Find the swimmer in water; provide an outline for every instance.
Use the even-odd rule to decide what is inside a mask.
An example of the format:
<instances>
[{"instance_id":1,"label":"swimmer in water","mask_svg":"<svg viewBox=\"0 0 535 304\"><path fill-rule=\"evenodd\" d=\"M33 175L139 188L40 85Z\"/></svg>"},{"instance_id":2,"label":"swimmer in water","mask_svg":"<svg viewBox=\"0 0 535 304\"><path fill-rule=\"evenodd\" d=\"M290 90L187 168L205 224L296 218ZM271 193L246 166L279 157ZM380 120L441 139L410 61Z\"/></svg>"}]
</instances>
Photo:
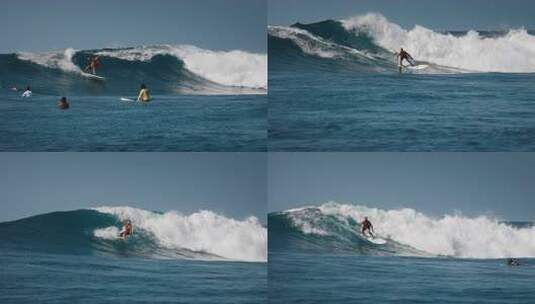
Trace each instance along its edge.
<instances>
[{"instance_id":1,"label":"swimmer in water","mask_svg":"<svg viewBox=\"0 0 535 304\"><path fill-rule=\"evenodd\" d=\"M61 109L64 110L64 109L68 109L70 106L69 102L67 101L66 97L62 97L58 102L57 106Z\"/></svg>"}]
</instances>

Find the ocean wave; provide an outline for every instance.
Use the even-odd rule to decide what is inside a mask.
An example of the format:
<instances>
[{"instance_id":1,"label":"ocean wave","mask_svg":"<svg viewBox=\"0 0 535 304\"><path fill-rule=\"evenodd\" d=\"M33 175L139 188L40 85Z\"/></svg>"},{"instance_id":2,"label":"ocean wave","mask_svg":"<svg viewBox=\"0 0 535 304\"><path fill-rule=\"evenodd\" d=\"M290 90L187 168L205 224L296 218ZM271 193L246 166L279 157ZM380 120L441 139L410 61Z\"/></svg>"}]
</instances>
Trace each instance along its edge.
<instances>
[{"instance_id":1,"label":"ocean wave","mask_svg":"<svg viewBox=\"0 0 535 304\"><path fill-rule=\"evenodd\" d=\"M85 210L47 213L11 222L0 223L0 247L13 248L20 250L49 252L67 254L92 254L118 256L128 256L148 258L211 260L259 262L267 262L267 230L253 216L240 221L206 210L184 215L175 211L160 213L126 206L124 207L101 207ZM135 233L125 241L118 236L123 219L131 219Z\"/></svg>"},{"instance_id":2,"label":"ocean wave","mask_svg":"<svg viewBox=\"0 0 535 304\"><path fill-rule=\"evenodd\" d=\"M535 229L533 225L516 226L488 216L468 217L461 215L446 215L437 218L428 216L411 208L387 210L358 205L342 204L331 202L316 206L306 207L270 214L270 231L279 229L278 235L290 234L298 232L308 242L320 243L324 247L345 247L350 251L371 254L382 254L386 251L396 255L445 256L460 258L493 258L516 257L535 257ZM388 240L386 245L376 245L364 242L359 234L359 222L363 220L366 215L374 225L374 229L379 237ZM282 219L287 219L288 227L279 227Z\"/></svg>"},{"instance_id":3,"label":"ocean wave","mask_svg":"<svg viewBox=\"0 0 535 304\"><path fill-rule=\"evenodd\" d=\"M535 72L535 36L524 29L514 29L501 33L494 32L490 33L471 30L463 33L439 32L417 25L413 29L407 30L376 13L369 13L342 20L330 20L309 24L296 23L290 27L270 26L268 32L270 39L275 43L270 44L270 61L288 55L283 52L272 52L272 48L279 48L274 39L284 40L296 46L304 55L313 56L327 60L344 61L350 65L350 69L355 70L355 65L371 65L376 67L375 71L396 70L397 63L393 53L403 47L421 64L427 64L429 68L407 72L416 73L463 73L484 72L529 73ZM291 52L291 48L286 48L282 51Z\"/></svg>"},{"instance_id":4,"label":"ocean wave","mask_svg":"<svg viewBox=\"0 0 535 304\"><path fill-rule=\"evenodd\" d=\"M65 95L100 95L104 94L117 95L131 95L136 93L141 83L147 84L154 94L267 94L267 55L257 54L239 50L227 51L217 51L207 50L188 45L157 45L115 49L77 50L71 48L57 51L38 53L21 52L16 54L0 54L0 81L11 86L30 85L42 94ZM106 81L96 81L83 71L89 57L94 55L101 55L102 66L96 71L98 75L104 77Z\"/></svg>"}]
</instances>

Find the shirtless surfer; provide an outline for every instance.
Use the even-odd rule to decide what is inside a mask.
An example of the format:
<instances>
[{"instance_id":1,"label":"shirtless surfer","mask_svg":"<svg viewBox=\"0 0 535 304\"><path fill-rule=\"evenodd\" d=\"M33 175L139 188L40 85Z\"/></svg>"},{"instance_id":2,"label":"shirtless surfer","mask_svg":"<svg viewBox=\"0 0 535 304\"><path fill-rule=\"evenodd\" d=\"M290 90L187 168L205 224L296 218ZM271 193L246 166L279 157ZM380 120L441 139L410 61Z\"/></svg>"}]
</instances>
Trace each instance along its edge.
<instances>
[{"instance_id":1,"label":"shirtless surfer","mask_svg":"<svg viewBox=\"0 0 535 304\"><path fill-rule=\"evenodd\" d=\"M373 236L374 231L372 223L368 220L368 217L364 217L364 220L360 223L361 225L361 232L365 237L366 235L366 231L368 231L368 234L373 238L375 238L374 234Z\"/></svg>"},{"instance_id":2,"label":"shirtless surfer","mask_svg":"<svg viewBox=\"0 0 535 304\"><path fill-rule=\"evenodd\" d=\"M138 96L137 101L147 102L151 100L150 93L149 89L147 88L145 84L141 84L140 89L139 95Z\"/></svg>"},{"instance_id":3,"label":"shirtless surfer","mask_svg":"<svg viewBox=\"0 0 535 304\"><path fill-rule=\"evenodd\" d=\"M100 56L93 56L88 59L88 64L85 69L86 72L91 71L93 75L96 75L96 70L100 65L101 64L100 60Z\"/></svg>"},{"instance_id":4,"label":"shirtless surfer","mask_svg":"<svg viewBox=\"0 0 535 304\"><path fill-rule=\"evenodd\" d=\"M132 224L130 220L125 220L123 223L123 227L119 234L119 237L126 239L126 237L132 235L133 233L133 229Z\"/></svg>"},{"instance_id":5,"label":"shirtless surfer","mask_svg":"<svg viewBox=\"0 0 535 304\"><path fill-rule=\"evenodd\" d=\"M405 60L412 66L414 66L414 60L412 56L407 52L401 48L399 53L397 52L396 51L395 56L396 60L398 60L399 71L401 74L403 65L403 60Z\"/></svg>"}]
</instances>

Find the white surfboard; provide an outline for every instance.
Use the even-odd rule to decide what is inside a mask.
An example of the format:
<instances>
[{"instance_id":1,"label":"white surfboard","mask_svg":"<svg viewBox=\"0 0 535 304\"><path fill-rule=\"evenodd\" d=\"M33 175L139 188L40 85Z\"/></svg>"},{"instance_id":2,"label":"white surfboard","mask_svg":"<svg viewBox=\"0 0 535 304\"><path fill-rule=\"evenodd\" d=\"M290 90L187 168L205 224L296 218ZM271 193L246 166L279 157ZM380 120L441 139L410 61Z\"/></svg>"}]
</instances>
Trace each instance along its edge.
<instances>
[{"instance_id":1,"label":"white surfboard","mask_svg":"<svg viewBox=\"0 0 535 304\"><path fill-rule=\"evenodd\" d=\"M135 100L129 98L123 97L121 97L120 100L122 101L135 102Z\"/></svg>"},{"instance_id":2,"label":"white surfboard","mask_svg":"<svg viewBox=\"0 0 535 304\"><path fill-rule=\"evenodd\" d=\"M82 75L89 78L97 80L101 80L104 81L105 79L104 77L88 73L82 72Z\"/></svg>"},{"instance_id":3,"label":"white surfboard","mask_svg":"<svg viewBox=\"0 0 535 304\"><path fill-rule=\"evenodd\" d=\"M372 243L377 244L385 244L387 241L381 238L376 237L374 238L370 237L366 237L367 240Z\"/></svg>"},{"instance_id":4,"label":"white surfboard","mask_svg":"<svg viewBox=\"0 0 535 304\"><path fill-rule=\"evenodd\" d=\"M426 68L429 67L429 66L425 64L420 64L422 65L408 66L407 67L408 69L415 70L421 70Z\"/></svg>"}]
</instances>

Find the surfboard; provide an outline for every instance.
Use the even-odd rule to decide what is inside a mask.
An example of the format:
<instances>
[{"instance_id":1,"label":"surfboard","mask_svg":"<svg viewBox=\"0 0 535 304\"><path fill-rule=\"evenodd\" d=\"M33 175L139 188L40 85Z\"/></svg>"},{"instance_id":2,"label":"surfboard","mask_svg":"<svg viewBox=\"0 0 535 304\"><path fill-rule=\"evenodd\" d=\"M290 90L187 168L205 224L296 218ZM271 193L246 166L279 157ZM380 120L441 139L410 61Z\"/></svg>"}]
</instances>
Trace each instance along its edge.
<instances>
[{"instance_id":1,"label":"surfboard","mask_svg":"<svg viewBox=\"0 0 535 304\"><path fill-rule=\"evenodd\" d=\"M129 98L123 97L121 97L120 100L122 101L135 102L135 100Z\"/></svg>"},{"instance_id":2,"label":"surfboard","mask_svg":"<svg viewBox=\"0 0 535 304\"><path fill-rule=\"evenodd\" d=\"M425 64L420 64L422 65L411 66L407 66L408 69L415 70L419 70L424 69L428 67L429 67L429 66Z\"/></svg>"},{"instance_id":3,"label":"surfboard","mask_svg":"<svg viewBox=\"0 0 535 304\"><path fill-rule=\"evenodd\" d=\"M88 73L82 72L82 75L91 79L99 80L104 81L105 79L104 77Z\"/></svg>"},{"instance_id":4,"label":"surfboard","mask_svg":"<svg viewBox=\"0 0 535 304\"><path fill-rule=\"evenodd\" d=\"M372 243L377 244L385 244L387 241L381 238L376 237L374 238L370 237L366 237L367 240Z\"/></svg>"}]
</instances>

